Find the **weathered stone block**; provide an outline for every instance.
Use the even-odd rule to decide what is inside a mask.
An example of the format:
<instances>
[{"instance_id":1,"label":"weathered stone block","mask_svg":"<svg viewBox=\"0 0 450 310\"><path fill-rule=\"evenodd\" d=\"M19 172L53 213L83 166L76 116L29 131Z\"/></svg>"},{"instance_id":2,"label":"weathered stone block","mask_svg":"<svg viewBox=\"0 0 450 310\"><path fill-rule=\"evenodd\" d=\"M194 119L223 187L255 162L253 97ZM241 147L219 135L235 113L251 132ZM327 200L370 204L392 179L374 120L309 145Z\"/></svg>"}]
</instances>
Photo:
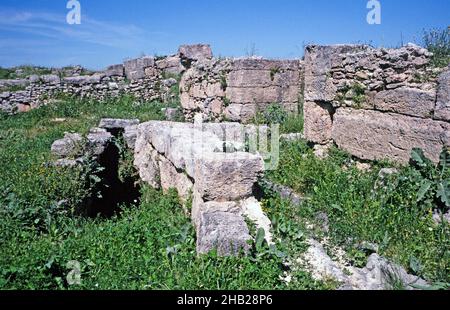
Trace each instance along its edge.
<instances>
[{"instance_id":1,"label":"weathered stone block","mask_svg":"<svg viewBox=\"0 0 450 310\"><path fill-rule=\"evenodd\" d=\"M124 62L125 73L126 77L130 80L136 80L141 79L145 77L145 69L151 67L155 66L155 62L154 58L149 56L139 58L130 60Z\"/></svg>"},{"instance_id":2,"label":"weathered stone block","mask_svg":"<svg viewBox=\"0 0 450 310\"><path fill-rule=\"evenodd\" d=\"M242 209L240 205L236 202L218 202L214 201L204 202L199 193L194 189L193 199L192 206L191 214L192 220L196 228L199 226L202 214L206 213L223 212L232 213L238 215L241 213Z\"/></svg>"},{"instance_id":3,"label":"weathered stone block","mask_svg":"<svg viewBox=\"0 0 450 310\"><path fill-rule=\"evenodd\" d=\"M124 140L127 145L128 148L134 150L135 148L136 141L138 132L138 125L134 125L130 126L126 126L123 134Z\"/></svg>"},{"instance_id":4,"label":"weathered stone block","mask_svg":"<svg viewBox=\"0 0 450 310\"><path fill-rule=\"evenodd\" d=\"M118 65L113 65L109 66L105 72L106 76L111 77L112 77L116 76L121 77L125 76L124 65L120 64L116 64Z\"/></svg>"},{"instance_id":5,"label":"weathered stone block","mask_svg":"<svg viewBox=\"0 0 450 310\"><path fill-rule=\"evenodd\" d=\"M255 104L230 104L225 110L225 117L230 121L234 121L238 122L247 123L254 119L257 113L258 109L257 105Z\"/></svg>"},{"instance_id":6,"label":"weathered stone block","mask_svg":"<svg viewBox=\"0 0 450 310\"><path fill-rule=\"evenodd\" d=\"M66 133L63 139L57 140L52 144L51 149L51 153L55 156L59 158L74 157L80 155L83 145L83 138L80 134L76 134Z\"/></svg>"},{"instance_id":7,"label":"weathered stone block","mask_svg":"<svg viewBox=\"0 0 450 310\"><path fill-rule=\"evenodd\" d=\"M236 71L231 71L227 79L227 83L229 87L265 87L270 86L273 82L271 76L270 71L262 70L240 70Z\"/></svg>"},{"instance_id":8,"label":"weathered stone block","mask_svg":"<svg viewBox=\"0 0 450 310\"><path fill-rule=\"evenodd\" d=\"M450 127L449 123L394 114L374 111L355 110L339 108L334 116L334 121L332 129L332 136L337 145L341 148L362 159L371 160L379 160L386 159L406 163L409 161L412 148L422 148L428 157L437 162L443 145L448 145L450 141L449 137Z\"/></svg>"},{"instance_id":9,"label":"weathered stone block","mask_svg":"<svg viewBox=\"0 0 450 310\"><path fill-rule=\"evenodd\" d=\"M54 75L50 74L52 75L44 75L40 76L40 78L44 83L52 85L56 85L60 84L61 80L59 76L58 75Z\"/></svg>"},{"instance_id":10,"label":"weathered stone block","mask_svg":"<svg viewBox=\"0 0 450 310\"><path fill-rule=\"evenodd\" d=\"M242 251L247 252L249 248L248 242L251 238L248 228L242 216L227 212L206 212L201 214L199 224L197 230L197 252L201 254L205 254L215 249L217 250L218 255L224 256L235 255L239 254Z\"/></svg>"},{"instance_id":11,"label":"weathered stone block","mask_svg":"<svg viewBox=\"0 0 450 310\"><path fill-rule=\"evenodd\" d=\"M177 55L175 56L169 56L157 61L156 62L156 66L158 69L163 71L164 73L173 74L177 75L182 73L184 69L184 67L182 66L180 57Z\"/></svg>"},{"instance_id":12,"label":"weathered stone block","mask_svg":"<svg viewBox=\"0 0 450 310\"><path fill-rule=\"evenodd\" d=\"M94 128L92 129L91 129L87 137L87 143L88 151L92 153L92 155L99 156L103 154L109 145L113 140L113 135L102 128Z\"/></svg>"},{"instance_id":13,"label":"weathered stone block","mask_svg":"<svg viewBox=\"0 0 450 310\"><path fill-rule=\"evenodd\" d=\"M139 135L135 143L135 147L134 164L138 171L140 176L141 180L147 183L154 188L159 189L161 186L161 182L160 169L159 165L160 157L158 153L148 141L144 135Z\"/></svg>"},{"instance_id":14,"label":"weathered stone block","mask_svg":"<svg viewBox=\"0 0 450 310\"><path fill-rule=\"evenodd\" d=\"M161 185L162 189L166 192L171 189L177 189L179 196L183 202L187 202L187 201L192 193L194 185L193 183L185 173L177 171L174 165L168 160L163 157L160 157L159 165L160 173Z\"/></svg>"},{"instance_id":15,"label":"weathered stone block","mask_svg":"<svg viewBox=\"0 0 450 310\"><path fill-rule=\"evenodd\" d=\"M392 112L425 118L431 118L435 104L436 95L435 91L424 91L417 89L404 87L396 89L378 92L375 96L374 103L375 109L378 110Z\"/></svg>"},{"instance_id":16,"label":"weathered stone block","mask_svg":"<svg viewBox=\"0 0 450 310\"><path fill-rule=\"evenodd\" d=\"M263 159L259 156L247 153L238 152L236 153L212 153L195 162L195 177L197 189L202 198L207 201L234 201L244 199L250 197L253 192L254 186L262 172L264 168Z\"/></svg>"},{"instance_id":17,"label":"weathered stone block","mask_svg":"<svg viewBox=\"0 0 450 310\"><path fill-rule=\"evenodd\" d=\"M194 61L210 59L213 57L212 51L210 46L205 44L198 44L196 45L183 45L179 47L179 54L182 60L182 62L186 62L190 64L190 62Z\"/></svg>"},{"instance_id":18,"label":"weathered stone block","mask_svg":"<svg viewBox=\"0 0 450 310\"><path fill-rule=\"evenodd\" d=\"M434 117L439 120L450 121L450 66L446 71L441 74L438 79L437 100Z\"/></svg>"},{"instance_id":19,"label":"weathered stone block","mask_svg":"<svg viewBox=\"0 0 450 310\"><path fill-rule=\"evenodd\" d=\"M99 127L102 128L110 130L123 130L128 127L131 126L135 126L139 124L141 122L137 119L101 119L100 122Z\"/></svg>"},{"instance_id":20,"label":"weathered stone block","mask_svg":"<svg viewBox=\"0 0 450 310\"><path fill-rule=\"evenodd\" d=\"M321 144L327 144L331 139L331 134L333 122L332 119L332 109L330 105L324 104L320 104L313 102L306 101L304 104L304 130L305 138L309 141Z\"/></svg>"}]
</instances>

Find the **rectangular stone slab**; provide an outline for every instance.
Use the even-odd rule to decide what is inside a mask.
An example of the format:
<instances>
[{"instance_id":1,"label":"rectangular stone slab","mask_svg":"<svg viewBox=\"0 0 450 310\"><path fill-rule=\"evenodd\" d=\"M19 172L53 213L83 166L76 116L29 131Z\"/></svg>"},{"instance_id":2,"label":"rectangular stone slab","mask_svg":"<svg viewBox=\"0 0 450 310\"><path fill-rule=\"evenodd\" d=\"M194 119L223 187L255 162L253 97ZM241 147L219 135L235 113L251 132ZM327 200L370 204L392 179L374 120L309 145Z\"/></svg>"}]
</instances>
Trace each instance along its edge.
<instances>
[{"instance_id":1,"label":"rectangular stone slab","mask_svg":"<svg viewBox=\"0 0 450 310\"><path fill-rule=\"evenodd\" d=\"M439 160L439 155L444 145L450 146L450 124L445 122L417 118L395 114L373 111L355 110L339 108L334 116L334 121L332 129L332 136L337 145L341 148L362 159L371 160L379 160L386 159L406 163L409 161L411 152L413 148L422 148L425 152L426 156L436 162Z\"/></svg>"}]
</instances>

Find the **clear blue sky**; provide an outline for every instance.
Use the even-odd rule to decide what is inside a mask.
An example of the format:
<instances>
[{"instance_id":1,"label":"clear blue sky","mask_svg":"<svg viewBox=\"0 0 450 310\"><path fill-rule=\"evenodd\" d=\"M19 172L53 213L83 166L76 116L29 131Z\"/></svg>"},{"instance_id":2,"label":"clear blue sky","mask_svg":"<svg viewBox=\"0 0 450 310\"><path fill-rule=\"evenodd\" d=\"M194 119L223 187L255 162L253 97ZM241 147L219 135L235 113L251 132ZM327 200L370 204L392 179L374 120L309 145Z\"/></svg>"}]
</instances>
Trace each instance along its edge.
<instances>
[{"instance_id":1,"label":"clear blue sky","mask_svg":"<svg viewBox=\"0 0 450 310\"><path fill-rule=\"evenodd\" d=\"M368 42L378 46L399 46L403 35L403 42L417 42L424 28L445 28L450 25L450 0L380 0L382 7L382 25L367 25L367 0L127 0L80 0L82 12L82 25L70 25L66 24L66 0L0 0L0 66L10 66L24 64L55 66L78 64L97 69L115 63L120 63L125 59L143 54L160 55L175 53L181 43L211 43L215 55L228 56L243 56L255 45L258 55L273 58L295 58L303 56L303 43L326 44Z\"/></svg>"}]
</instances>

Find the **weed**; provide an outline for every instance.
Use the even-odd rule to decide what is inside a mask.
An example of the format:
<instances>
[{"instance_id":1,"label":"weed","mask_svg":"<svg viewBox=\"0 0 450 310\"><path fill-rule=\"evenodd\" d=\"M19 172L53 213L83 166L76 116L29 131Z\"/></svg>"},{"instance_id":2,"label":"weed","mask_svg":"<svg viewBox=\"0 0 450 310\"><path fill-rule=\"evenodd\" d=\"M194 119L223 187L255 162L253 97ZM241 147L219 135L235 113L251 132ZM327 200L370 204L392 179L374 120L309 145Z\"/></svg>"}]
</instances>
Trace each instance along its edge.
<instances>
[{"instance_id":1,"label":"weed","mask_svg":"<svg viewBox=\"0 0 450 310\"><path fill-rule=\"evenodd\" d=\"M345 101L349 100L353 102L352 107L357 109L361 109L366 100L366 88L363 84L357 83L352 84L354 85L343 87L345 88L341 89L337 97L337 99L341 105L345 105Z\"/></svg>"},{"instance_id":2,"label":"weed","mask_svg":"<svg viewBox=\"0 0 450 310\"><path fill-rule=\"evenodd\" d=\"M325 161L316 158L305 140L292 143L282 143L279 169L269 173L268 177L274 181L290 187L307 198L302 206L303 214L292 219L293 223L298 226L304 225L304 218L313 223L315 213L324 212L329 216L330 235L332 242L347 249L350 253L355 246L365 241L379 245L379 254L387 257L405 266L409 266L411 256L417 257L423 267L423 276L433 282L449 282L449 226L446 222L436 225L432 219L432 209L436 207L436 192L428 192L429 198L418 202L418 194L422 185L423 175L414 167L398 167L399 173L391 178L386 179L384 188L375 188L381 168L394 165L386 163L374 163L373 169L368 172L360 172L352 163L351 156L335 148L331 148L329 158ZM363 265L363 254L353 251L354 262L358 265ZM429 166L431 170L441 171L434 166Z\"/></svg>"},{"instance_id":3,"label":"weed","mask_svg":"<svg viewBox=\"0 0 450 310\"><path fill-rule=\"evenodd\" d=\"M423 44L429 51L433 53L431 61L431 65L438 68L445 67L450 64L450 28L440 30L436 29L430 30L428 31L424 30L423 37Z\"/></svg>"},{"instance_id":4,"label":"weed","mask_svg":"<svg viewBox=\"0 0 450 310\"><path fill-rule=\"evenodd\" d=\"M277 74L279 74L281 70L279 67L273 67L275 68L271 68L270 71L270 75L271 81L275 81L274 80Z\"/></svg>"}]
</instances>

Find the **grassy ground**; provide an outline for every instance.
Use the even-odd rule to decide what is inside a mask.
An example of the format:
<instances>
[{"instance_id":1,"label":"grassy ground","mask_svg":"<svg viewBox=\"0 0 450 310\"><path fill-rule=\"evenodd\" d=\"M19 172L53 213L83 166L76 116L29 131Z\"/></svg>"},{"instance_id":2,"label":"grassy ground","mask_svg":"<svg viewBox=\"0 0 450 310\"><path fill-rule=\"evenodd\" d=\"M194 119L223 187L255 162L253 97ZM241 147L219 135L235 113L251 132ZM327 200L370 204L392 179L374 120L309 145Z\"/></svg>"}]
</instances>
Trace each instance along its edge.
<instances>
[{"instance_id":1,"label":"grassy ground","mask_svg":"<svg viewBox=\"0 0 450 310\"><path fill-rule=\"evenodd\" d=\"M280 279L285 269L281 256L262 251L253 251L249 257L218 258L213 254L198 257L195 251L195 235L189 219L185 215L174 193L166 195L143 186L140 206L123 206L123 212L111 218L101 218L91 219L74 216L72 210L91 192L83 181L85 176L83 171L58 169L45 165L51 158L49 152L52 142L62 137L65 132L86 132L103 117L136 117L143 121L161 118L161 104L151 103L134 106L132 98L123 98L119 101L100 102L66 100L58 104L14 116L2 116L0 122L0 185L0 288L5 289L266 289L323 289L332 287L313 281L306 272L296 271L296 280L288 284ZM69 286L66 277L73 267L67 263L74 260L79 261L81 269L81 285ZM281 233L278 250L288 253L294 245L299 248L303 246L303 241ZM64 200L64 207L57 203Z\"/></svg>"},{"instance_id":2,"label":"grassy ground","mask_svg":"<svg viewBox=\"0 0 450 310\"><path fill-rule=\"evenodd\" d=\"M32 66L28 65L22 65L24 66L20 66L12 68L1 68L0 66L0 79L8 79L25 78L31 75L42 75L51 74L51 69L43 67ZM19 69L23 72L19 75L17 75L15 71Z\"/></svg>"},{"instance_id":3,"label":"grassy ground","mask_svg":"<svg viewBox=\"0 0 450 310\"><path fill-rule=\"evenodd\" d=\"M450 237L448 224L436 225L432 220L432 208L436 206L432 200L417 203L417 194L421 186L419 172L411 167L398 167L400 173L387 179L383 186L374 191L374 186L378 178L379 170L385 166L393 166L386 163L376 163L370 172L360 172L352 162L350 156L334 148L328 160L320 160L315 157L306 142L301 141L282 145L280 168L269 175L272 180L291 187L308 198L302 207L294 207L284 202L287 207L281 208L279 201L268 200L269 212L284 216L292 227L305 227L305 220L314 223L318 212L325 212L329 217L330 236L334 244L344 247L356 266L365 266L367 256L356 248L362 242L370 242L379 245L380 254L390 258L406 267L409 271L423 276L433 282L450 282ZM276 212L270 211L272 207Z\"/></svg>"}]
</instances>

